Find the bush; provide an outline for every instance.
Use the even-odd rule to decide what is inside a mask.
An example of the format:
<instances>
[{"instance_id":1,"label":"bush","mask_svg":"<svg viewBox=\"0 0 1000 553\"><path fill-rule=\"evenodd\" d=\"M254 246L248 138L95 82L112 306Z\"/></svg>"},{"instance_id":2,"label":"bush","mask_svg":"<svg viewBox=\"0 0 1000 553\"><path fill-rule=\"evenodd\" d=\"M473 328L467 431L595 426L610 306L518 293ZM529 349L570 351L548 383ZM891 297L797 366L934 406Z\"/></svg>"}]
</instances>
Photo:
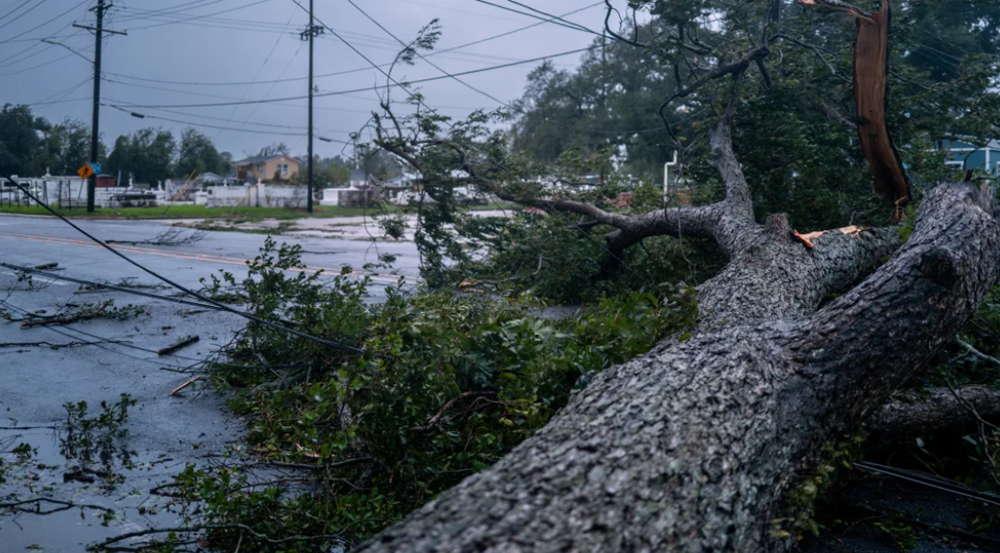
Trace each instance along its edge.
<instances>
[{"instance_id":1,"label":"bush","mask_svg":"<svg viewBox=\"0 0 1000 553\"><path fill-rule=\"evenodd\" d=\"M572 392L602 370L648 351L657 341L692 324L695 314L692 291L684 290L669 294L632 293L621 297L604 297L568 318L543 318L542 304L527 294L518 299L495 299L483 296L404 291L401 284L387 289L386 301L375 304L367 296L367 282L348 278L349 268L324 287L319 274L292 273L299 265L297 247L276 247L270 238L263 253L250 264L250 274L242 283L251 313L271 321L284 320L304 333L364 348L364 355L351 355L260 325L250 324L231 345L217 373L222 384L236 389L230 406L250 419L247 440L256 454L270 460L324 466L315 488L295 494L249 487L240 471L209 473L189 469L180 480L184 497L207 501L203 516L211 521L247 524L273 539L291 535L339 535L349 542L363 540L473 473L491 465L542 426L567 402ZM226 530L213 537L213 544L236 542L239 532ZM313 551L316 540L303 540L297 550L284 543L282 551ZM258 540L253 550L279 550L265 540ZM217 280L236 284L231 274Z\"/></svg>"}]
</instances>

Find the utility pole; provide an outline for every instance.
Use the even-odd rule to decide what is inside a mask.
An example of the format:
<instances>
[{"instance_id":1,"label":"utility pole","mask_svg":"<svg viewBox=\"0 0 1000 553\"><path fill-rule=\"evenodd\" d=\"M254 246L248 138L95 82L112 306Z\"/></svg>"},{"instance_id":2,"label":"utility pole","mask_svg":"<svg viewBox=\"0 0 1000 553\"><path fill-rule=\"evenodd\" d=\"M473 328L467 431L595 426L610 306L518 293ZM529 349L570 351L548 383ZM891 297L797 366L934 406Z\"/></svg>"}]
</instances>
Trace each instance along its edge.
<instances>
[{"instance_id":1,"label":"utility pole","mask_svg":"<svg viewBox=\"0 0 1000 553\"><path fill-rule=\"evenodd\" d=\"M94 82L92 121L92 131L90 157L90 163L97 163L99 151L99 118L101 74L102 44L103 32L114 34L127 35L123 32L103 29L103 22L104 14L114 6L110 4L105 4L105 0L97 0L97 6L90 9L96 13L96 27L85 26L74 23L74 27L93 31L95 36ZM95 202L97 171L89 179L87 194L87 212L95 212Z\"/></svg>"},{"instance_id":2,"label":"utility pole","mask_svg":"<svg viewBox=\"0 0 1000 553\"><path fill-rule=\"evenodd\" d=\"M308 101L308 158L307 173L308 177L307 186L307 213L313 213L314 169L313 136L313 108L314 94L313 71L314 47L314 38L323 32L323 27L314 25L314 13L313 8L314 0L310 0L309 11L310 20L308 28L300 34L301 38L309 41L309 73L308 84L309 88Z\"/></svg>"}]
</instances>

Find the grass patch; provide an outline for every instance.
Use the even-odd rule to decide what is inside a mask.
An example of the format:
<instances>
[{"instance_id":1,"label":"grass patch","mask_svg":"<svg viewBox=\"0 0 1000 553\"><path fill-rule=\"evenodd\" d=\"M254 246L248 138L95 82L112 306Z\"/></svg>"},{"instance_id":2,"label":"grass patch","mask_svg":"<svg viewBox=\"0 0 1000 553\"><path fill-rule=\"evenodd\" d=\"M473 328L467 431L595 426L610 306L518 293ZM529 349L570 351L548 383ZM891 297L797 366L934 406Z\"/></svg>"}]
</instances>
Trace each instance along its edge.
<instances>
[{"instance_id":1,"label":"grass patch","mask_svg":"<svg viewBox=\"0 0 1000 553\"><path fill-rule=\"evenodd\" d=\"M188 218L257 221L268 219L282 220L304 218L326 218L370 216L406 212L402 208L386 204L377 209L346 208L337 206L314 206L314 214L307 213L305 209L254 207L224 208L213 208L202 206L184 205L178 206L147 208L97 208L94 213L87 213L84 208L64 209L55 209L63 216L74 218L115 219L184 219ZM5 205L0 207L0 213L47 216L51 214L41 206L17 206ZM470 207L470 210L502 209L502 206L492 205Z\"/></svg>"}]
</instances>

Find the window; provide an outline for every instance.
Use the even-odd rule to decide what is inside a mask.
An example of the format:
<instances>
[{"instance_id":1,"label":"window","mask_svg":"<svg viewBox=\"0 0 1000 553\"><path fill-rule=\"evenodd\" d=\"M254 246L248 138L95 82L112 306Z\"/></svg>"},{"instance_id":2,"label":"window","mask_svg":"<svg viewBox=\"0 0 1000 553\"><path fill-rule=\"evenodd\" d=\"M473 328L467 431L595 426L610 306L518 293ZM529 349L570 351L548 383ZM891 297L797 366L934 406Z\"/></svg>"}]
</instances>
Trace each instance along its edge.
<instances>
[{"instance_id":1,"label":"window","mask_svg":"<svg viewBox=\"0 0 1000 553\"><path fill-rule=\"evenodd\" d=\"M287 164L282 164L281 167L282 175L287 176L288 174L289 169L289 165Z\"/></svg>"},{"instance_id":2,"label":"window","mask_svg":"<svg viewBox=\"0 0 1000 553\"><path fill-rule=\"evenodd\" d=\"M953 170L960 170L964 168L964 161L946 161L945 164L948 167Z\"/></svg>"}]
</instances>

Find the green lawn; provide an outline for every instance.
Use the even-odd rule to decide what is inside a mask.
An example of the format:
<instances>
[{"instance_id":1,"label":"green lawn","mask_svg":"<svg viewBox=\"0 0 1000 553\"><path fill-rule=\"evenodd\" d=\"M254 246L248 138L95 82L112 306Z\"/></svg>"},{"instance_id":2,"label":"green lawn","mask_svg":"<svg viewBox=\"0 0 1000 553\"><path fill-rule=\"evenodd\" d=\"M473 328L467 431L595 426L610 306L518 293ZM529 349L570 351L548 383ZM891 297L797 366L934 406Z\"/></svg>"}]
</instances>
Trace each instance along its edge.
<instances>
[{"instance_id":1,"label":"green lawn","mask_svg":"<svg viewBox=\"0 0 1000 553\"><path fill-rule=\"evenodd\" d=\"M284 220L311 217L323 218L361 216L366 212L359 208L345 208L333 206L315 206L313 214L309 214L303 209L263 208L250 207L230 208L209 208L201 206L173 206L152 208L99 208L93 213L88 213L82 208L57 210L61 214L68 217L113 219L117 218L132 219L179 219L190 218L255 220L272 219ZM36 215L51 215L48 211L39 206L6 206L0 206L0 213ZM388 206L379 213L398 212L398 207ZM368 215L375 214L376 210L367 210Z\"/></svg>"},{"instance_id":2,"label":"green lawn","mask_svg":"<svg viewBox=\"0 0 1000 553\"><path fill-rule=\"evenodd\" d=\"M314 206L314 213L310 215L303 209L267 208L262 207L210 208L201 206L186 205L180 206L149 208L99 208L93 213L88 213L82 208L57 210L64 216L78 218L121 219L236 219L253 221L268 219L286 220L311 217L318 218L328 218L361 216L366 213L362 208L346 208L334 206ZM18 206L2 205L0 209L0 213L7 213L33 215L51 215L48 211L39 206ZM367 209L368 215L387 213L402 213L401 208L386 204L381 210ZM476 210L511 208L510 206L489 205L470 208Z\"/></svg>"}]
</instances>

